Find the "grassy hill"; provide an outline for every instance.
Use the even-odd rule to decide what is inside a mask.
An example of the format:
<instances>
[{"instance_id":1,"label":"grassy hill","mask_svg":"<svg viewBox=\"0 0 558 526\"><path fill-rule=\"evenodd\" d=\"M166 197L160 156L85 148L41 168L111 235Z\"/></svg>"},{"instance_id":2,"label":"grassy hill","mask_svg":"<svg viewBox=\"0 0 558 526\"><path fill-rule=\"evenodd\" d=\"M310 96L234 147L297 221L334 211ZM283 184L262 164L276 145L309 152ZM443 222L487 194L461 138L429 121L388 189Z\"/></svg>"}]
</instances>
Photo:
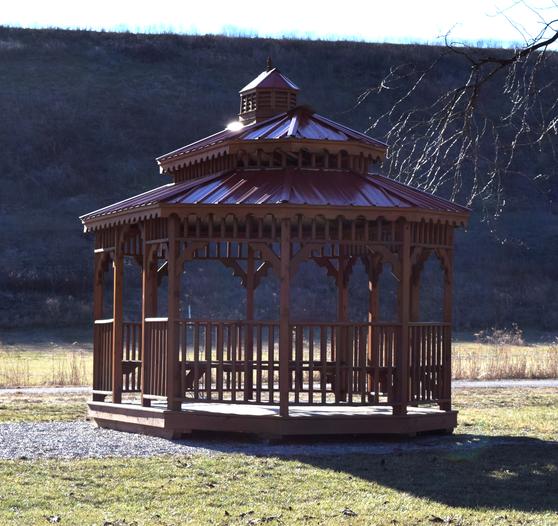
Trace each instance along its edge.
<instances>
[{"instance_id":1,"label":"grassy hill","mask_svg":"<svg viewBox=\"0 0 558 526\"><path fill-rule=\"evenodd\" d=\"M390 92L354 107L359 94L382 79L391 66L404 63L429 64L442 50L428 46L234 38L208 36L141 35L55 30L0 29L0 327L85 323L90 320L92 242L82 233L78 215L166 182L158 173L154 157L223 128L238 112L238 90L264 68L267 55L302 88L301 100L323 114L361 130L393 103ZM558 325L558 217L551 200L556 184L541 190L526 177L544 171L548 158L532 155L521 160L522 172L504 183L509 205L496 223L482 223L480 213L474 217L469 232L458 236L455 306L456 324L464 330L516 323L525 328L553 331ZM193 312L199 314L207 307L218 313L240 308L233 293L221 294L226 287L239 287L226 270L213 268L206 272L196 267L187 279ZM307 270L296 284L298 296L308 302L307 317L317 310L334 311L333 285L323 276ZM451 55L441 63L442 73L432 92L448 86L462 71L461 57ZM272 280L258 293L261 310L276 308ZM361 286L353 285L353 309L363 301ZM215 293L200 298L211 284ZM498 105L497 86L491 96Z\"/></svg>"}]
</instances>

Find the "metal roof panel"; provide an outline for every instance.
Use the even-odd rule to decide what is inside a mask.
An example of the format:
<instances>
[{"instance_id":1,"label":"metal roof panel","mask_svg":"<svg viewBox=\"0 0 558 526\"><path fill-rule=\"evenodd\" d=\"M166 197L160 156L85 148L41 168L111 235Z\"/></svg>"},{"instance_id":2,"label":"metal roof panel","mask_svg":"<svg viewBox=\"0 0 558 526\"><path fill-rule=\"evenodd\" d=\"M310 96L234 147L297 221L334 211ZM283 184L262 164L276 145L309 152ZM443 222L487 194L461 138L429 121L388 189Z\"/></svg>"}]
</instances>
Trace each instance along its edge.
<instances>
[{"instance_id":1,"label":"metal roof panel","mask_svg":"<svg viewBox=\"0 0 558 526\"><path fill-rule=\"evenodd\" d=\"M176 184L169 184L119 202L81 217L84 222L97 217L153 204L216 205L253 205L287 203L297 205L354 207L411 208L450 213L469 213L467 208L442 198L403 184L383 176L374 174L361 174L346 170L332 171L288 168L269 170L235 170Z\"/></svg>"}]
</instances>

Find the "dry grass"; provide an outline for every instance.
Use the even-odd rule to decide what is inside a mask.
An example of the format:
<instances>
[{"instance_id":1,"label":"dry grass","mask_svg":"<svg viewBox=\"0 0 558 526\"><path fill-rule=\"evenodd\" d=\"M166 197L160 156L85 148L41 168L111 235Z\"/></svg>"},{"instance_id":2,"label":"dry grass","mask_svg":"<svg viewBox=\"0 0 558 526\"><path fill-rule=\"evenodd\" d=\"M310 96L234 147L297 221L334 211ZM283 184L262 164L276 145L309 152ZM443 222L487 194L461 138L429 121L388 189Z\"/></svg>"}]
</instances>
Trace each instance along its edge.
<instances>
[{"instance_id":1,"label":"dry grass","mask_svg":"<svg viewBox=\"0 0 558 526\"><path fill-rule=\"evenodd\" d=\"M454 343L453 352L453 378L458 379L539 379L558 378L558 345L531 345L533 346L493 343L465 343Z\"/></svg>"},{"instance_id":2,"label":"dry grass","mask_svg":"<svg viewBox=\"0 0 558 526\"><path fill-rule=\"evenodd\" d=\"M31 386L87 386L91 384L92 370L92 358L91 345L53 344L31 342L27 344L17 345L0 345L0 388ZM526 345L522 343L495 341L483 342L455 342L453 346L453 378L458 379L514 379L527 378L531 379L558 378L558 344L540 345Z\"/></svg>"},{"instance_id":3,"label":"dry grass","mask_svg":"<svg viewBox=\"0 0 558 526\"><path fill-rule=\"evenodd\" d=\"M31 351L17 352L0 350L0 388L38 386L78 386L90 384L92 375L92 353L87 351Z\"/></svg>"}]
</instances>

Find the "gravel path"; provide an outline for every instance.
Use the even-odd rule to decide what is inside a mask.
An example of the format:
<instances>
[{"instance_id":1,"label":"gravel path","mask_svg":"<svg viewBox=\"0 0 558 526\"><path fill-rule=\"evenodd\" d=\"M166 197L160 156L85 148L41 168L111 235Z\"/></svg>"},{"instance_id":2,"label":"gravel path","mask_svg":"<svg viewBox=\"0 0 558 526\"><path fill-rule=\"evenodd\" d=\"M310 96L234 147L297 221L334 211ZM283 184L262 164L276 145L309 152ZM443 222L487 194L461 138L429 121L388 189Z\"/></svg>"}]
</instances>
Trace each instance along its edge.
<instances>
[{"instance_id":1,"label":"gravel path","mask_svg":"<svg viewBox=\"0 0 558 526\"><path fill-rule=\"evenodd\" d=\"M259 441L249 441L200 438L180 440L173 440L97 428L89 422L56 422L38 423L24 422L0 424L0 459L76 458L131 457L147 457L172 454L176 455L197 454L208 455L222 453L241 453L246 455L291 457L340 455L357 453L366 454L385 454L435 450L459 450L505 444L518 443L519 439L510 439L498 437L452 436L423 436L412 440L396 439L389 441L345 439L316 441L304 440L279 444L266 444ZM558 387L558 380L503 380L499 381L453 381L454 388ZM29 394L86 393L91 389L82 387L0 389L0 394L25 393Z\"/></svg>"},{"instance_id":2,"label":"gravel path","mask_svg":"<svg viewBox=\"0 0 558 526\"><path fill-rule=\"evenodd\" d=\"M372 440L368 441L347 439L315 441L304 440L277 444L267 444L260 441L216 440L205 438L173 440L97 428L87 422L16 423L0 424L0 459L78 458L129 457L149 457L163 455L181 455L194 454L209 455L221 453L239 453L255 456L272 456L287 457L343 455L356 453L377 454L407 453L417 451L460 450L512 443L518 443L517 439L466 436L423 436L411 440L395 439L388 441Z\"/></svg>"}]
</instances>

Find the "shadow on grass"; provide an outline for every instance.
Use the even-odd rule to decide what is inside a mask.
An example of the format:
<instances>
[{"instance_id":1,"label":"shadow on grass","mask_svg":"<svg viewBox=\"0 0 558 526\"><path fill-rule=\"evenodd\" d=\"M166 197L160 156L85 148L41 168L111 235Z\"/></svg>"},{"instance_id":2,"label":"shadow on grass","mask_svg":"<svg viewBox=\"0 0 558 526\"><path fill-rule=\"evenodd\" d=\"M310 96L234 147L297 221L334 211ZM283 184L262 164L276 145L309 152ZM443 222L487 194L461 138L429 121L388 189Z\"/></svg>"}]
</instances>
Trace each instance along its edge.
<instances>
[{"instance_id":1,"label":"shadow on grass","mask_svg":"<svg viewBox=\"0 0 558 526\"><path fill-rule=\"evenodd\" d=\"M353 476L404 492L410 495L455 507L495 509L525 511L542 511L558 512L558 444L537 439L509 437L500 443L487 437L479 437L487 443L480 447L433 450L384 455L368 455L356 454L321 457L298 456L297 460L319 468L348 473Z\"/></svg>"},{"instance_id":2,"label":"shadow on grass","mask_svg":"<svg viewBox=\"0 0 558 526\"><path fill-rule=\"evenodd\" d=\"M264 445L260 442L244 441L227 442L203 440L203 447L220 452L237 452L295 460L319 468L343 473L418 497L454 507L550 512L558 512L558 443L533 438L472 435L461 434L450 436L426 435L412 440L392 439L365 441L361 438L328 438L314 437ZM189 439L188 443L202 445L195 439Z\"/></svg>"}]
</instances>

